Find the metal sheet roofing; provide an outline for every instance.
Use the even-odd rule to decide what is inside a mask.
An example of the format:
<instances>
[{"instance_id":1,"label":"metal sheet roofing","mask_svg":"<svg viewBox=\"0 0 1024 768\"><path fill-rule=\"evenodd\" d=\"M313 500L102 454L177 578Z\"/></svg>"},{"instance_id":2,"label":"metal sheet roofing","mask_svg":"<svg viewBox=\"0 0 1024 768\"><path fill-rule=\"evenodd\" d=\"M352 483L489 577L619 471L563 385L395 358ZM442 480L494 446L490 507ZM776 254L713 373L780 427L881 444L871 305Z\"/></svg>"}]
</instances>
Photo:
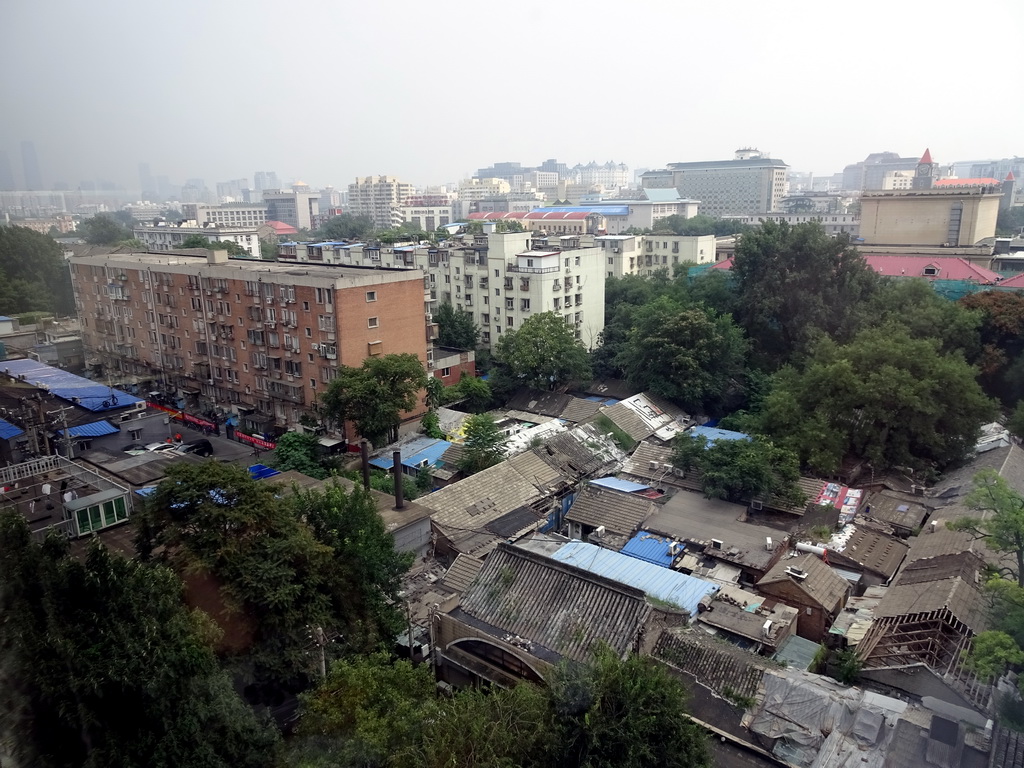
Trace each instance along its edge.
<instances>
[{"instance_id":1,"label":"metal sheet roofing","mask_svg":"<svg viewBox=\"0 0 1024 768\"><path fill-rule=\"evenodd\" d=\"M670 538L642 531L629 540L620 551L621 553L655 565L667 568L671 566L676 555L686 546L675 542ZM672 554L672 543L676 543L676 554Z\"/></svg>"},{"instance_id":2,"label":"metal sheet roofing","mask_svg":"<svg viewBox=\"0 0 1024 768\"><path fill-rule=\"evenodd\" d=\"M422 437L414 440L400 447L402 454L401 462L403 466L412 469L419 468L424 460L431 466L436 466L441 463L441 458L447 449L451 447L451 443L444 440L426 437ZM371 459L369 463L373 466L386 470L391 470L393 466L393 458L391 454Z\"/></svg>"},{"instance_id":3,"label":"metal sheet roofing","mask_svg":"<svg viewBox=\"0 0 1024 768\"><path fill-rule=\"evenodd\" d=\"M554 213L596 213L607 216L625 216L629 215L629 205L613 205L595 204L593 205L571 206L557 206L541 209L537 209L531 213L549 212Z\"/></svg>"},{"instance_id":4,"label":"metal sheet roofing","mask_svg":"<svg viewBox=\"0 0 1024 768\"><path fill-rule=\"evenodd\" d=\"M609 488L628 493L633 493L645 490L650 488L650 486L613 477L607 477L591 480L591 484Z\"/></svg>"},{"instance_id":5,"label":"metal sheet roofing","mask_svg":"<svg viewBox=\"0 0 1024 768\"><path fill-rule=\"evenodd\" d=\"M105 420L98 421L71 427L67 430L71 437L98 437L116 433L120 431L118 427ZM59 430L59 434L64 435L66 430Z\"/></svg>"},{"instance_id":6,"label":"metal sheet roofing","mask_svg":"<svg viewBox=\"0 0 1024 768\"><path fill-rule=\"evenodd\" d=\"M252 479L257 480L265 479L280 474L280 471L262 464L256 464L248 467L248 471Z\"/></svg>"},{"instance_id":7,"label":"metal sheet roofing","mask_svg":"<svg viewBox=\"0 0 1024 768\"><path fill-rule=\"evenodd\" d=\"M144 401L137 397L57 368L28 359L10 360L0 363L0 371L46 390L59 398L72 402L92 412L100 412L124 408Z\"/></svg>"},{"instance_id":8,"label":"metal sheet roofing","mask_svg":"<svg viewBox=\"0 0 1024 768\"><path fill-rule=\"evenodd\" d=\"M699 426L691 429L688 433L694 437L702 436L706 438L709 445L713 445L718 440L739 440L750 439L748 435L744 433L716 428L714 427Z\"/></svg>"},{"instance_id":9,"label":"metal sheet roofing","mask_svg":"<svg viewBox=\"0 0 1024 768\"><path fill-rule=\"evenodd\" d=\"M0 439L8 440L25 433L24 431L6 420L0 419Z\"/></svg>"},{"instance_id":10,"label":"metal sheet roofing","mask_svg":"<svg viewBox=\"0 0 1024 768\"><path fill-rule=\"evenodd\" d=\"M587 571L642 590L649 596L676 605L695 616L700 599L720 589L715 584L584 542L572 541L562 547L552 556L555 560L572 565Z\"/></svg>"}]
</instances>

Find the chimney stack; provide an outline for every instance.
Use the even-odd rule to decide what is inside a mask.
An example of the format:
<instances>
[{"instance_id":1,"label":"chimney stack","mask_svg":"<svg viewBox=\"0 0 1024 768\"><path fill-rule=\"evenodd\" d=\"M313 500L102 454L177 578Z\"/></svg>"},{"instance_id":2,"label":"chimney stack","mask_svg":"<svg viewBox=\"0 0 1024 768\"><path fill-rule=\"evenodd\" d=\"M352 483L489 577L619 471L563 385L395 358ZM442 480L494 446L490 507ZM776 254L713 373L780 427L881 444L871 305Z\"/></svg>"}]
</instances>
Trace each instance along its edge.
<instances>
[{"instance_id":1,"label":"chimney stack","mask_svg":"<svg viewBox=\"0 0 1024 768\"><path fill-rule=\"evenodd\" d=\"M370 474L369 463L368 442L364 437L360 442L361 462L361 466L364 489L369 491L370 487Z\"/></svg>"},{"instance_id":2,"label":"chimney stack","mask_svg":"<svg viewBox=\"0 0 1024 768\"><path fill-rule=\"evenodd\" d=\"M393 452L394 493L396 504L395 509L400 510L404 508L404 504L402 478L401 452L397 450Z\"/></svg>"}]
</instances>

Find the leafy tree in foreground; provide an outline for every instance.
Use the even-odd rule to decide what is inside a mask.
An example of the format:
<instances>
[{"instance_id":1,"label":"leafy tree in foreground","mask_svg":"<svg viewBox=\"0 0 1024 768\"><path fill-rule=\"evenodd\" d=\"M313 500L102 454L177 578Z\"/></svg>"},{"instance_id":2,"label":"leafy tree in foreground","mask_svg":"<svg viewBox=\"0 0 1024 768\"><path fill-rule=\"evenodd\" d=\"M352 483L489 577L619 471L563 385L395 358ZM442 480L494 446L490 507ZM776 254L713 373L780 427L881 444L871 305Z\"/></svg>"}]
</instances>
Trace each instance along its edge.
<instances>
[{"instance_id":1,"label":"leafy tree in foreground","mask_svg":"<svg viewBox=\"0 0 1024 768\"><path fill-rule=\"evenodd\" d=\"M243 661L252 666L257 687L268 692L303 685L312 673L308 632L310 626L332 627L338 618L332 613L330 591L326 581L331 568L331 549L316 540L310 529L299 520L291 503L282 500L281 486L252 480L244 468L210 461L200 465L173 464L136 519L138 527L137 547L141 557L165 562L181 573L209 575L229 611L212 617L230 629L240 616L251 628L251 637L227 638L236 650L245 650Z\"/></svg>"},{"instance_id":2,"label":"leafy tree in foreground","mask_svg":"<svg viewBox=\"0 0 1024 768\"><path fill-rule=\"evenodd\" d=\"M80 222L77 231L89 244L98 245L113 245L122 241L132 238L132 231L108 215L101 213Z\"/></svg>"},{"instance_id":3,"label":"leafy tree in foreground","mask_svg":"<svg viewBox=\"0 0 1024 768\"><path fill-rule=\"evenodd\" d=\"M873 326L895 325L903 327L911 337L916 339L931 338L938 339L942 353L961 352L970 363L977 361L980 351L980 340L979 331L983 315L982 311L963 302L954 302L938 295L928 280L905 278L882 278L877 291L870 301L867 324Z\"/></svg>"},{"instance_id":4,"label":"leafy tree in foreground","mask_svg":"<svg viewBox=\"0 0 1024 768\"><path fill-rule=\"evenodd\" d=\"M484 411L491 405L494 398L489 383L483 379L464 373L455 388L458 396L462 401L462 407L470 412L477 413Z\"/></svg>"},{"instance_id":5,"label":"leafy tree in foreground","mask_svg":"<svg viewBox=\"0 0 1024 768\"><path fill-rule=\"evenodd\" d=\"M794 452L779 447L759 436L744 439L730 440L720 439L711 444L705 438L682 434L673 442L673 463L684 471L694 467L700 468L703 492L710 498L720 498L735 502L744 502L754 499L778 498L794 505L805 503L805 499L797 484L799 479L799 460Z\"/></svg>"},{"instance_id":6,"label":"leafy tree in foreground","mask_svg":"<svg viewBox=\"0 0 1024 768\"><path fill-rule=\"evenodd\" d=\"M841 343L848 342L861 327L867 302L876 290L878 278L846 237L831 238L818 223L791 225L766 221L757 229L743 235L738 243L732 271L736 277L739 297L737 321L752 339L754 352L769 365L779 366L806 352L814 338L824 335Z\"/></svg>"},{"instance_id":7,"label":"leafy tree in foreground","mask_svg":"<svg viewBox=\"0 0 1024 768\"><path fill-rule=\"evenodd\" d=\"M319 439L315 434L299 432L288 432L277 439L274 454L275 460L274 467L282 471L294 470L318 479L325 479L328 473L321 464Z\"/></svg>"},{"instance_id":8,"label":"leafy tree in foreground","mask_svg":"<svg viewBox=\"0 0 1024 768\"><path fill-rule=\"evenodd\" d=\"M587 381L591 374L587 350L581 341L576 338L573 327L565 323L562 316L553 312L534 314L524 322L518 331L508 331L498 342L495 354L500 364L507 369L509 377L520 385L540 389L553 390L576 381Z\"/></svg>"},{"instance_id":9,"label":"leafy tree in foreground","mask_svg":"<svg viewBox=\"0 0 1024 768\"><path fill-rule=\"evenodd\" d=\"M418 393L427 387L428 380L422 363L415 354L405 353L366 358L360 368L341 366L337 377L332 380L322 398L326 415L337 423L352 422L360 434L376 445L382 445L396 440L402 413L416 408Z\"/></svg>"},{"instance_id":10,"label":"leafy tree in foreground","mask_svg":"<svg viewBox=\"0 0 1024 768\"><path fill-rule=\"evenodd\" d=\"M70 557L66 540L53 537L41 546L32 542L23 518L13 511L0 513L0 635L0 693L6 730L20 764L40 767L138 765L160 766L259 767L272 765L278 736L270 724L259 721L233 690L230 681L218 668L207 638L213 629L204 615L184 608L181 581L169 569L111 556L99 543L92 544L84 561Z\"/></svg>"},{"instance_id":11,"label":"leafy tree in foreground","mask_svg":"<svg viewBox=\"0 0 1024 768\"><path fill-rule=\"evenodd\" d=\"M986 390L1007 404L1013 403L1019 395L1024 378L1017 368L1024 354L1024 296L1015 291L986 291L964 296L958 304L981 315L980 331L982 348L978 363L981 370L981 381Z\"/></svg>"},{"instance_id":12,"label":"leafy tree in foreground","mask_svg":"<svg viewBox=\"0 0 1024 768\"><path fill-rule=\"evenodd\" d=\"M720 316L699 306L685 308L665 296L639 309L634 316L634 324L618 360L630 383L638 388L666 398L692 411L717 414L731 389L735 390L743 373L747 345L742 333L727 316Z\"/></svg>"},{"instance_id":13,"label":"leafy tree in foreground","mask_svg":"<svg viewBox=\"0 0 1024 768\"><path fill-rule=\"evenodd\" d=\"M450 302L445 301L441 303L433 314L432 318L438 325L438 343L444 346L467 350L475 348L478 344L480 329L474 322L471 314L456 310Z\"/></svg>"},{"instance_id":14,"label":"leafy tree in foreground","mask_svg":"<svg viewBox=\"0 0 1024 768\"><path fill-rule=\"evenodd\" d=\"M75 310L70 274L59 245L51 238L24 227L10 226L0 226L0 314L13 315L33 311L55 312L64 315L73 314Z\"/></svg>"},{"instance_id":15,"label":"leafy tree in foreground","mask_svg":"<svg viewBox=\"0 0 1024 768\"><path fill-rule=\"evenodd\" d=\"M1003 570L1016 581L1018 586L1024 588L1024 499L996 470L986 469L976 474L973 479L974 488L967 497L966 504L969 508L986 514L980 518L964 517L947 524L951 529L971 532L976 538L984 540L994 551L1011 554L1016 566Z\"/></svg>"},{"instance_id":16,"label":"leafy tree in foreground","mask_svg":"<svg viewBox=\"0 0 1024 768\"><path fill-rule=\"evenodd\" d=\"M963 459L972 451L980 425L991 418L995 409L975 380L975 370L958 354L943 354L936 339L912 339L903 328L891 326L865 330L844 347L827 340L819 342L803 370L788 366L777 373L757 419L760 433L772 436L776 443L795 451L802 461L823 472L833 472L847 454L867 458L877 470L901 465L934 472Z\"/></svg>"},{"instance_id":17,"label":"leafy tree in foreground","mask_svg":"<svg viewBox=\"0 0 1024 768\"><path fill-rule=\"evenodd\" d=\"M465 420L464 425L465 441L459 467L468 474L473 474L496 464L502 460L502 448L506 439L497 426L492 416L488 414L479 414L471 416Z\"/></svg>"}]
</instances>

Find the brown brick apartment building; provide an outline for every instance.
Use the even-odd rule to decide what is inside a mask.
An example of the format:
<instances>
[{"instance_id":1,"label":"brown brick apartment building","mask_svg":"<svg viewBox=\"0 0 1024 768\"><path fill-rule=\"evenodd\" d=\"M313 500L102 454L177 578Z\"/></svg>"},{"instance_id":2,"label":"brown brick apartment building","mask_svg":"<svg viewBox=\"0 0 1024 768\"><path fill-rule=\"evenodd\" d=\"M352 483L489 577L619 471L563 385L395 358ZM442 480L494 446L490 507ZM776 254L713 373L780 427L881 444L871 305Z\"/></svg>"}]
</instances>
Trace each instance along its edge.
<instances>
[{"instance_id":1,"label":"brown brick apartment building","mask_svg":"<svg viewBox=\"0 0 1024 768\"><path fill-rule=\"evenodd\" d=\"M426 317L424 279L421 271L291 264L228 259L225 251L204 255L161 253L115 253L74 258L70 267L90 370L119 384L133 384L184 400L187 409L224 416L236 414L243 429L264 432L293 428L317 400L341 365L359 366L367 356L411 352L426 362L427 338L434 328Z\"/></svg>"}]
</instances>

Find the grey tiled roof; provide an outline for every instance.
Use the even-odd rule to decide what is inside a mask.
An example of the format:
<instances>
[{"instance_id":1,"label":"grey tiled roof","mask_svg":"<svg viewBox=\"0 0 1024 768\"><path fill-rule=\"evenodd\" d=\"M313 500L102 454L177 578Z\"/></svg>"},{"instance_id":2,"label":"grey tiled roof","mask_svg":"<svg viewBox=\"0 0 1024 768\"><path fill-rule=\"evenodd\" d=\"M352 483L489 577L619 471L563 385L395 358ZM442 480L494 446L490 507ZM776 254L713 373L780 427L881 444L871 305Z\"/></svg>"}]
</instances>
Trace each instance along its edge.
<instances>
[{"instance_id":1,"label":"grey tiled roof","mask_svg":"<svg viewBox=\"0 0 1024 768\"><path fill-rule=\"evenodd\" d=\"M462 593L469 587L477 576L483 564L483 560L464 554L459 554L444 576L442 581L445 586L457 592Z\"/></svg>"},{"instance_id":2,"label":"grey tiled roof","mask_svg":"<svg viewBox=\"0 0 1024 768\"><path fill-rule=\"evenodd\" d=\"M620 655L636 649L641 629L646 623L651 610L642 591L590 573L525 549L501 543L488 558L476 579L463 596L461 606L452 613L457 619L463 614L476 620L476 625L495 634L512 634L541 647L530 651L543 657L543 650L578 661L587 661L597 642L606 642Z\"/></svg>"},{"instance_id":3,"label":"grey tiled roof","mask_svg":"<svg viewBox=\"0 0 1024 768\"><path fill-rule=\"evenodd\" d=\"M521 389L506 404L506 409L524 411L554 417L558 417L571 400L571 396L561 393L529 389Z\"/></svg>"},{"instance_id":4,"label":"grey tiled roof","mask_svg":"<svg viewBox=\"0 0 1024 768\"><path fill-rule=\"evenodd\" d=\"M793 559L784 558L774 565L756 585L760 588L781 582L788 582L794 585L814 602L831 612L837 605L842 608L841 601L846 597L849 586L847 581L815 555L807 554ZM807 574L806 578L801 579L785 573L789 568L803 571Z\"/></svg>"},{"instance_id":5,"label":"grey tiled roof","mask_svg":"<svg viewBox=\"0 0 1024 768\"><path fill-rule=\"evenodd\" d=\"M639 441L651 436L656 431L643 421L637 413L628 406L620 402L602 409L601 413L608 418L618 427L633 439Z\"/></svg>"},{"instance_id":6,"label":"grey tiled roof","mask_svg":"<svg viewBox=\"0 0 1024 768\"><path fill-rule=\"evenodd\" d=\"M646 498L613 490L588 485L577 497L565 516L566 520L593 527L604 526L610 532L628 535L634 533L654 510L654 504Z\"/></svg>"},{"instance_id":7,"label":"grey tiled roof","mask_svg":"<svg viewBox=\"0 0 1024 768\"><path fill-rule=\"evenodd\" d=\"M841 553L868 570L890 579L902 563L909 549L908 545L893 537L860 525L850 538Z\"/></svg>"},{"instance_id":8,"label":"grey tiled roof","mask_svg":"<svg viewBox=\"0 0 1024 768\"><path fill-rule=\"evenodd\" d=\"M664 631L658 639L653 652L654 656L674 666L695 678L697 682L721 694L728 688L739 695L752 698L756 696L760 679L767 663L764 659L721 640L713 638L700 631Z\"/></svg>"},{"instance_id":9,"label":"grey tiled roof","mask_svg":"<svg viewBox=\"0 0 1024 768\"><path fill-rule=\"evenodd\" d=\"M578 423L593 417L601 410L601 404L597 402L579 398L572 397L561 413L560 418L571 422Z\"/></svg>"},{"instance_id":10,"label":"grey tiled roof","mask_svg":"<svg viewBox=\"0 0 1024 768\"><path fill-rule=\"evenodd\" d=\"M908 616L947 609L961 622L976 633L987 628L987 605L982 589L984 582L984 565L981 559L972 553L963 552L919 560L909 564L890 587L876 609L876 617Z\"/></svg>"}]
</instances>

